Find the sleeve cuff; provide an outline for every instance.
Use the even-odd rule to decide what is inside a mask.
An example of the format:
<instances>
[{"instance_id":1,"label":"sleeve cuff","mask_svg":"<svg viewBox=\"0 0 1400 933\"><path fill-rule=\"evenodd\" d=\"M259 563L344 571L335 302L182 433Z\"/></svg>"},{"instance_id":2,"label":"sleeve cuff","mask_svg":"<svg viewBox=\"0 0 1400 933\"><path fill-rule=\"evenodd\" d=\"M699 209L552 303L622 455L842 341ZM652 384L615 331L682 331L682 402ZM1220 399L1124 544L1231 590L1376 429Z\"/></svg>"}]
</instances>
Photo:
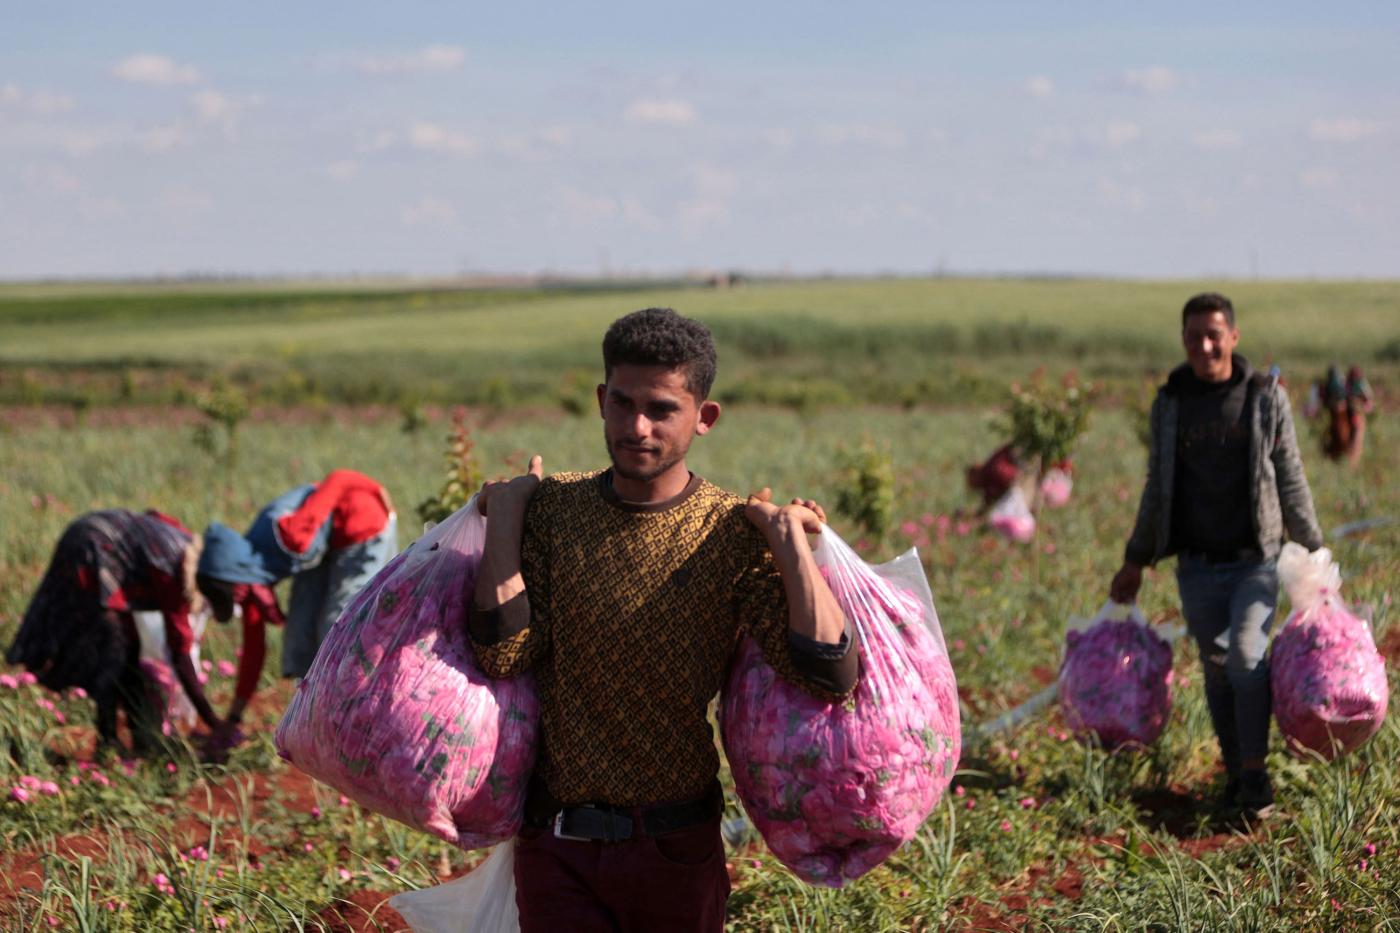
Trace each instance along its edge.
<instances>
[{"instance_id":1,"label":"sleeve cuff","mask_svg":"<svg viewBox=\"0 0 1400 933\"><path fill-rule=\"evenodd\" d=\"M799 675L824 691L845 696L856 686L859 672L858 636L848 619L839 642L834 644L820 642L805 635L792 631L788 631L788 651L795 670Z\"/></svg>"},{"instance_id":2,"label":"sleeve cuff","mask_svg":"<svg viewBox=\"0 0 1400 933\"><path fill-rule=\"evenodd\" d=\"M531 615L527 592L522 591L500 606L489 609L478 608L474 602L468 607L467 620L468 635L474 643L483 647L489 647L515 636L529 627Z\"/></svg>"}]
</instances>

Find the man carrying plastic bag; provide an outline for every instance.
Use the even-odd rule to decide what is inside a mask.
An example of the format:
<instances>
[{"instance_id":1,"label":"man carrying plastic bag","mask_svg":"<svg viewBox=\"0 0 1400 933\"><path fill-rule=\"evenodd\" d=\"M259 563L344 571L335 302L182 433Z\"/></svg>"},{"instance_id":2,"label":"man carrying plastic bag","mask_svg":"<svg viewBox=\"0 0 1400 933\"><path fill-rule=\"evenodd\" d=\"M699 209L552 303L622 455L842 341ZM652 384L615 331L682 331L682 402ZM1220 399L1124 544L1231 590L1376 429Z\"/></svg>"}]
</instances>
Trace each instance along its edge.
<instances>
[{"instance_id":1,"label":"man carrying plastic bag","mask_svg":"<svg viewBox=\"0 0 1400 933\"><path fill-rule=\"evenodd\" d=\"M1189 299L1182 311L1182 339L1188 361L1174 370L1153 403L1146 480L1134 529L1125 549L1124 563L1110 584L1110 598L1125 605L1136 601L1144 567L1175 553L1183 617L1201 652L1207 701L1226 770L1223 803L1257 817L1272 809L1274 795L1265 762L1270 724L1270 692L1267 644L1278 596L1276 560L1286 535L1312 550L1323 544L1298 448L1288 397L1275 375L1256 373L1246 359L1232 352L1240 339L1233 306L1225 296L1208 292Z\"/></svg>"},{"instance_id":2,"label":"man carrying plastic bag","mask_svg":"<svg viewBox=\"0 0 1400 933\"><path fill-rule=\"evenodd\" d=\"M605 381L596 391L612 468L592 473L544 474L537 456L524 476L482 489L488 517L485 554L468 621L472 645L485 672L496 677L534 671L541 705L540 754L514 856L520 924L524 932L566 930L722 930L729 886L720 831L718 756L706 714L739 636L747 633L781 676L826 701L839 701L856 686L858 668L857 639L813 560L806 534L819 532L823 514L810 500L777 507L766 491L743 501L689 472L685 459L691 440L715 427L721 407L708 398L717 359L708 329L667 309L646 309L614 321L603 341Z\"/></svg>"}]
</instances>

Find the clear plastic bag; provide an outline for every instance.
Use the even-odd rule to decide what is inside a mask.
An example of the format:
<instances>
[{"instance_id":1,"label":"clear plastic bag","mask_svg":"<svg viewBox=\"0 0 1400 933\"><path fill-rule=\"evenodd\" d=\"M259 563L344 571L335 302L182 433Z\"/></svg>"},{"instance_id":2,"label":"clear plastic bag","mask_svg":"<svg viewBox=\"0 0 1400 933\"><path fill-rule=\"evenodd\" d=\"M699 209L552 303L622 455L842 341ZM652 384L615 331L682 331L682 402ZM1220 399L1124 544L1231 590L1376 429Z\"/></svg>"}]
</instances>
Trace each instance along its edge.
<instances>
[{"instance_id":1,"label":"clear plastic bag","mask_svg":"<svg viewBox=\"0 0 1400 933\"><path fill-rule=\"evenodd\" d=\"M466 875L438 886L401 893L389 899L389 906L401 914L415 933L520 933L514 876L514 853L515 839L511 838L496 846L486 860Z\"/></svg>"},{"instance_id":2,"label":"clear plastic bag","mask_svg":"<svg viewBox=\"0 0 1400 933\"><path fill-rule=\"evenodd\" d=\"M275 739L280 756L370 809L467 849L489 846L513 836L518 829L538 738L538 705L530 675L498 680L488 678L476 664L466 633L466 611L484 546L485 521L473 500L400 553L356 595L333 626L278 727Z\"/></svg>"},{"instance_id":3,"label":"clear plastic bag","mask_svg":"<svg viewBox=\"0 0 1400 933\"><path fill-rule=\"evenodd\" d=\"M1169 642L1152 629L1136 605L1128 606L1109 601L1086 626L1080 619L1072 622L1066 637L1066 648L1057 686L1062 712L1069 727L1082 736L1093 733L1104 748L1149 745L1159 737L1170 716L1172 697L1172 650Z\"/></svg>"},{"instance_id":4,"label":"clear plastic bag","mask_svg":"<svg viewBox=\"0 0 1400 933\"><path fill-rule=\"evenodd\" d=\"M1034 536L1036 528L1036 520L1030 509L1025 494L1019 486L1013 486L996 504L989 515L989 522L991 526L1008 539L1020 543L1029 542Z\"/></svg>"},{"instance_id":5,"label":"clear plastic bag","mask_svg":"<svg viewBox=\"0 0 1400 933\"><path fill-rule=\"evenodd\" d=\"M1048 507L1057 508L1065 506L1068 502L1072 493L1073 481L1069 472L1059 467L1051 467L1041 480L1040 489L1042 500Z\"/></svg>"},{"instance_id":6,"label":"clear plastic bag","mask_svg":"<svg viewBox=\"0 0 1400 933\"><path fill-rule=\"evenodd\" d=\"M1279 576L1292 602L1292 611L1273 641L1270 666L1273 712L1288 745L1294 752L1310 751L1328 759L1361 746L1380 729L1388 708L1388 686L1384 659L1376 648L1370 625L1341 600L1341 572L1326 548L1310 553L1292 541L1285 545L1278 562Z\"/></svg>"},{"instance_id":7,"label":"clear plastic bag","mask_svg":"<svg viewBox=\"0 0 1400 933\"><path fill-rule=\"evenodd\" d=\"M915 550L877 568L867 565L829 528L823 529L814 556L835 597L860 636L861 679L851 698L837 705L820 701L779 678L750 638L740 644L721 697L721 735L741 803L773 853L799 877L810 883L838 887L876 867L912 836L948 787L961 752L961 728L956 684L927 582Z\"/></svg>"},{"instance_id":8,"label":"clear plastic bag","mask_svg":"<svg viewBox=\"0 0 1400 933\"><path fill-rule=\"evenodd\" d=\"M139 663L160 704L162 715L161 731L168 736L180 728L191 729L198 723L198 714L174 672L166 634L164 617L161 612L136 611L132 613L140 644ZM201 671L200 643L208 620L207 612L194 612L188 616L193 638L189 656L197 673Z\"/></svg>"}]
</instances>

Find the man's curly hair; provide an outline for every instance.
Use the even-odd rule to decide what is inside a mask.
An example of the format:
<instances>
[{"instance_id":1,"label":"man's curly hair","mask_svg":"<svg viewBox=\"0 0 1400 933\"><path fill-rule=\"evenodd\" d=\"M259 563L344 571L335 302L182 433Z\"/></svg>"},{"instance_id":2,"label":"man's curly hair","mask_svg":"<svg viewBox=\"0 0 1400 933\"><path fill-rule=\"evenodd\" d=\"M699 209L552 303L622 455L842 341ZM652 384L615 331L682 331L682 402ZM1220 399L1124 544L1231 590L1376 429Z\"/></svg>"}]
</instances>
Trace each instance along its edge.
<instances>
[{"instance_id":1,"label":"man's curly hair","mask_svg":"<svg viewBox=\"0 0 1400 933\"><path fill-rule=\"evenodd\" d=\"M613 368L618 365L660 365L685 371L687 389L699 402L707 399L716 375L717 356L711 332L700 322L680 315L670 308L648 308L627 314L613 322L603 338L605 378L610 378Z\"/></svg>"}]
</instances>

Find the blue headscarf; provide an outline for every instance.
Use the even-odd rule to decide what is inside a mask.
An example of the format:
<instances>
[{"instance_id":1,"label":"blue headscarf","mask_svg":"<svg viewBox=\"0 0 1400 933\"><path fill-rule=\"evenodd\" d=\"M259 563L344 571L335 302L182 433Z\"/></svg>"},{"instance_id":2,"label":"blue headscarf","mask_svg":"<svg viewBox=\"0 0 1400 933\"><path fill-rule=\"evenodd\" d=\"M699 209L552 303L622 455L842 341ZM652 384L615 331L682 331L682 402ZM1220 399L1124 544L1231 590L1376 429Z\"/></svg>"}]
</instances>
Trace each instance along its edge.
<instances>
[{"instance_id":1,"label":"blue headscarf","mask_svg":"<svg viewBox=\"0 0 1400 933\"><path fill-rule=\"evenodd\" d=\"M203 544L198 566L198 574L227 582L268 585L276 583L279 578L267 565L262 556L244 536L233 529L215 521L204 531Z\"/></svg>"}]
</instances>

